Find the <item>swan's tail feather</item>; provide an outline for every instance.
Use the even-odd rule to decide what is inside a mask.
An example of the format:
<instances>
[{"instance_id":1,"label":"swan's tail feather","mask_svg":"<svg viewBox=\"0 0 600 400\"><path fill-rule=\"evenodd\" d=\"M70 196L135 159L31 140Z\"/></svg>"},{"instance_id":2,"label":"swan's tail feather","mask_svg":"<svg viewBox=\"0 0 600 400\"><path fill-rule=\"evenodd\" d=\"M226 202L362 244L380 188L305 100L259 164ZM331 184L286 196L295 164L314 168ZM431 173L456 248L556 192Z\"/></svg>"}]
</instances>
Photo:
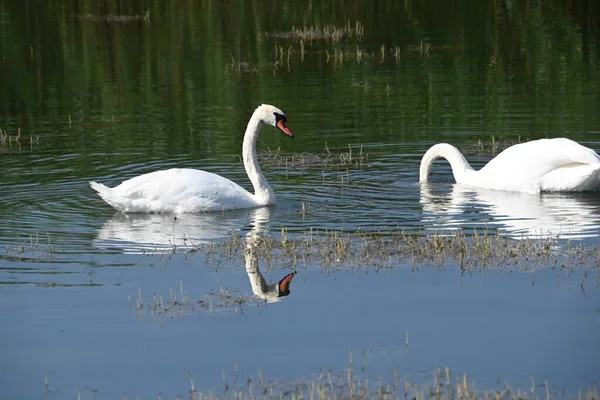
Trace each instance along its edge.
<instances>
[{"instance_id":1,"label":"swan's tail feather","mask_svg":"<svg viewBox=\"0 0 600 400\"><path fill-rule=\"evenodd\" d=\"M122 204L114 197L113 189L106 186L104 184L98 183L94 181L90 181L89 184L98 194L104 201L117 210L123 212L124 210L123 204Z\"/></svg>"},{"instance_id":2,"label":"swan's tail feather","mask_svg":"<svg viewBox=\"0 0 600 400\"><path fill-rule=\"evenodd\" d=\"M111 190L111 189L103 184L95 182L96 181L90 181L89 183L92 188L93 189L99 194L102 196L104 194L109 194Z\"/></svg>"}]
</instances>

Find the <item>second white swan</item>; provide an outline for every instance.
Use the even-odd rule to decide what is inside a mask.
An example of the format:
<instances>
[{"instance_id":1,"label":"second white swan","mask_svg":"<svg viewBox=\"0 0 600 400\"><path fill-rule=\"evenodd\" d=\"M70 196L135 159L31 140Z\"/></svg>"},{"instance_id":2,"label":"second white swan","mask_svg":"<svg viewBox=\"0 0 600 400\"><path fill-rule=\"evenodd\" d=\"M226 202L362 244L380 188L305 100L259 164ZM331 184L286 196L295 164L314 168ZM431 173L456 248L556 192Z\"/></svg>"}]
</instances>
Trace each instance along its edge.
<instances>
[{"instance_id":1,"label":"second white swan","mask_svg":"<svg viewBox=\"0 0 600 400\"><path fill-rule=\"evenodd\" d=\"M274 204L275 200L274 192L259 167L256 150L256 141L263 125L267 124L278 128L290 138L295 137L287 125L287 119L284 113L274 106L263 104L256 109L248 123L243 142L242 154L245 169L254 189L254 195L232 181L213 173L194 169L176 168L148 173L127 180L112 189L98 182L90 182L91 187L99 194L101 198L117 210L126 213L190 213L259 207Z\"/></svg>"},{"instance_id":2,"label":"second white swan","mask_svg":"<svg viewBox=\"0 0 600 400\"><path fill-rule=\"evenodd\" d=\"M444 157L450 164L456 182L474 187L532 193L549 192L567 192L596 191L600 190L600 157L595 151L566 138L556 138L554 139L541 139L514 145L504 150L478 171L473 169L462 154L452 145L445 143L436 144L429 149L422 158L420 166L420 182L427 182L433 161Z\"/></svg>"}]
</instances>

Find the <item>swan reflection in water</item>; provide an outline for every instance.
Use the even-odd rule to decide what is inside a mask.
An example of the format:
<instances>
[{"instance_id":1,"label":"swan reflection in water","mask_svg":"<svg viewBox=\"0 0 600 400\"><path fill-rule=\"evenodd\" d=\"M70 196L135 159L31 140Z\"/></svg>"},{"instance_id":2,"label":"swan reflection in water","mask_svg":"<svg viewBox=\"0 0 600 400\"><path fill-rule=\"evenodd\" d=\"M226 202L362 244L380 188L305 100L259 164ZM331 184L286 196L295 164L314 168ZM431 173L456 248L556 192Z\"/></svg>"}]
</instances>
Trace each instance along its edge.
<instances>
[{"instance_id":1,"label":"swan reflection in water","mask_svg":"<svg viewBox=\"0 0 600 400\"><path fill-rule=\"evenodd\" d=\"M297 272L295 271L288 274L276 283L268 284L262 274L259 268L259 247L261 239L260 234L263 228L264 219L260 221L256 220L252 229L247 233L245 241L245 250L244 254L246 271L251 284L252 290L255 296L268 302L274 302L279 301L284 297L290 295L290 285Z\"/></svg>"},{"instance_id":2,"label":"swan reflection in water","mask_svg":"<svg viewBox=\"0 0 600 400\"><path fill-rule=\"evenodd\" d=\"M94 243L97 247L106 248L116 248L122 250L126 254L136 254L171 251L175 249L184 249L191 246L209 243L215 240L224 239L249 224L265 223L270 217L270 210L266 208L225 211L220 213L182 214L175 216L171 214L129 214L117 213L102 226L98 233Z\"/></svg>"},{"instance_id":3,"label":"swan reflection in water","mask_svg":"<svg viewBox=\"0 0 600 400\"><path fill-rule=\"evenodd\" d=\"M462 226L489 226L507 232L512 238L557 236L561 238L582 239L600 236L600 197L596 194L551 194L533 195L524 193L475 188L455 183L449 193L440 193L432 184L422 183L420 190L420 202L423 208L422 223L430 230L448 230L457 229Z\"/></svg>"},{"instance_id":4,"label":"swan reflection in water","mask_svg":"<svg viewBox=\"0 0 600 400\"><path fill-rule=\"evenodd\" d=\"M269 207L254 208L256 209L228 211L221 213L193 214L181 214L177 216L165 214L126 214L118 213L105 223L98 233L94 243L97 247L119 249L126 254L138 254L171 251L179 249L188 249L196 245L206 244L216 240L229 237L233 231L237 231L248 224L252 227L246 235L244 250L245 267L254 296L268 302L275 302L290 294L290 286L296 272L289 273L276 283L268 284L259 268L259 246L261 239L261 233L268 231L268 224L272 211Z\"/></svg>"}]
</instances>

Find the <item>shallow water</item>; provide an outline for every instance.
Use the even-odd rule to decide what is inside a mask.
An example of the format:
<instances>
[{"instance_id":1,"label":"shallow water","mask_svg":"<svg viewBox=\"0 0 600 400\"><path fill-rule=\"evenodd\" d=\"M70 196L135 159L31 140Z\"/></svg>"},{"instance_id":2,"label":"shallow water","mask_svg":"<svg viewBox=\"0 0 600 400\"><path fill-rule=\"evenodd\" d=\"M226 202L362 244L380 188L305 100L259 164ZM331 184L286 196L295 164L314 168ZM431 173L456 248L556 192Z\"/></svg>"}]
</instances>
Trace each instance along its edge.
<instances>
[{"instance_id":1,"label":"shallow water","mask_svg":"<svg viewBox=\"0 0 600 400\"><path fill-rule=\"evenodd\" d=\"M101 399L127 395L145 398L187 396L190 373L200 391L223 395L223 372L229 385L244 390L248 374L256 382L258 372L281 387L318 378L322 367L340 372L349 366L350 352L356 373L372 381L394 381L394 370L410 381L431 383L433 370L449 366L456 378L464 373L481 388L531 387L531 377L571 396L597 382L600 366L598 256L564 267L534 252L528 262L464 270L452 256L439 263L390 258L385 265L332 261L333 267L317 257L279 257L281 249L255 260L242 251L224 254L218 243L242 242L242 249L256 232L276 241L326 235L326 231L421 235L461 232L473 240L484 232L517 241L550 241L553 258L582 247L597 255L600 232L600 197L595 194L545 194L540 196L473 189L454 184L448 163L436 162L429 185L417 184L419 159L431 144L444 141L456 145L477 169L509 144L530 139L567 136L599 152L600 106L596 32L581 33L577 13L563 21L561 9L534 7L534 12L464 8L430 11L386 1L388 18L381 20L375 5L331 10L287 5L275 21L267 9L190 2L188 10L161 2L149 6L151 22L135 19L106 22L101 15L143 15L146 9L56 8L54 20L36 6L3 8L3 70L0 128L8 134L0 149L0 324L0 398L32 397ZM139 174L173 166L200 168L220 174L249 188L239 155L245 125L255 106L264 102L282 107L297 138L293 141L266 127L258 142L261 164L278 197L275 207L199 215L121 215L102 202L87 185L91 179L112 185ZM348 19L364 23L365 37L347 36L339 42L315 40L302 44L288 35L293 25L328 23L343 27ZM261 301L255 265L267 283L274 283L296 269L290 295L275 303ZM502 23L515 24L525 16L538 29L525 39L507 35ZM381 43L388 49L381 61Z\"/></svg>"}]
</instances>

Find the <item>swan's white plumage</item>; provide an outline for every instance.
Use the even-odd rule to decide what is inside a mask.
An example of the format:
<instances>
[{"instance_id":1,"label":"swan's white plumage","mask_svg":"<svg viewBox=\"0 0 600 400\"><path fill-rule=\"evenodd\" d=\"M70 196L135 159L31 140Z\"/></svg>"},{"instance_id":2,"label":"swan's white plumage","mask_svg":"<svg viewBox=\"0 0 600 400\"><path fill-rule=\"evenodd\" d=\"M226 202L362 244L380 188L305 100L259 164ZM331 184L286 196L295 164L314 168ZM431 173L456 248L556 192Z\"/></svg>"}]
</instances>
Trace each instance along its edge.
<instances>
[{"instance_id":1,"label":"swan's white plumage","mask_svg":"<svg viewBox=\"0 0 600 400\"><path fill-rule=\"evenodd\" d=\"M542 139L514 145L504 150L478 171L474 170L459 151L455 147L445 143L436 144L427 151L421 160L420 173L420 181L427 182L431 165L435 159L444 158L450 162L456 182L475 187L533 193L556 191L595 191L600 190L600 156L594 151L569 139L563 138Z\"/></svg>"},{"instance_id":2,"label":"swan's white plumage","mask_svg":"<svg viewBox=\"0 0 600 400\"><path fill-rule=\"evenodd\" d=\"M253 207L255 203L249 192L232 181L213 173L200 170L173 168L173 169L157 171L135 177L124 182L112 189L99 183L91 182L92 188L109 204L119 211L131 213L151 213L155 212L184 213L204 212Z\"/></svg>"},{"instance_id":3,"label":"swan's white plumage","mask_svg":"<svg viewBox=\"0 0 600 400\"><path fill-rule=\"evenodd\" d=\"M190 213L249 208L269 205L275 203L275 195L259 167L256 152L256 140L263 124L276 126L293 139L293 135L285 124L285 116L282 111L272 106L263 104L256 109L249 122L244 138L242 154L246 171L255 191L251 193L232 181L216 174L200 170L176 168L148 173L130 179L113 188L94 182L90 182L91 187L109 204L119 211L129 213Z\"/></svg>"}]
</instances>

